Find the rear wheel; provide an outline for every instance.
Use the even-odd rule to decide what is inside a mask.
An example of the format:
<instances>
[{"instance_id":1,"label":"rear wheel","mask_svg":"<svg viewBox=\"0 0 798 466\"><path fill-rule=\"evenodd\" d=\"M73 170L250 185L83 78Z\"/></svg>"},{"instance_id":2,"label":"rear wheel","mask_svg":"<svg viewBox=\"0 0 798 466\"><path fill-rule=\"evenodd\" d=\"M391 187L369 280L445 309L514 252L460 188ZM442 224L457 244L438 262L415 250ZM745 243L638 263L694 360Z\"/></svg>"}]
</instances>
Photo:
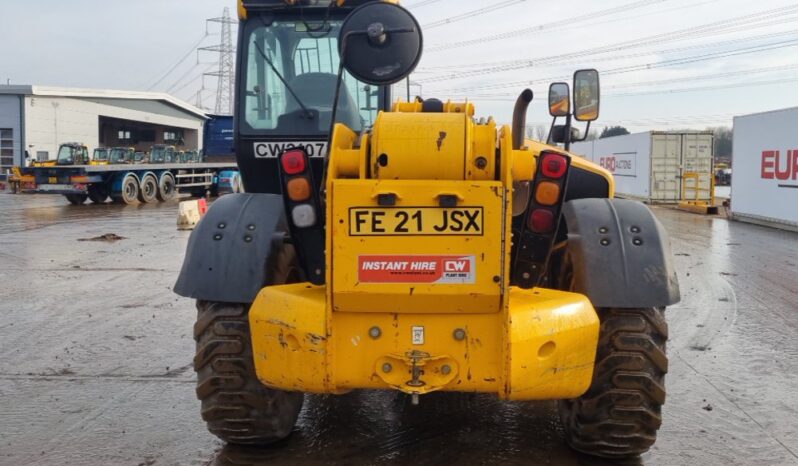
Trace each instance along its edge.
<instances>
[{"instance_id":1,"label":"rear wheel","mask_svg":"<svg viewBox=\"0 0 798 466\"><path fill-rule=\"evenodd\" d=\"M156 179L153 175L147 175L142 178L138 195L138 199L143 203L151 203L156 201L158 192L158 183Z\"/></svg>"},{"instance_id":2,"label":"rear wheel","mask_svg":"<svg viewBox=\"0 0 798 466\"><path fill-rule=\"evenodd\" d=\"M197 301L198 317L194 329L194 334L197 345L194 367L198 377L196 393L202 404L201 412L210 432L226 442L238 444L261 445L272 443L287 437L291 432L301 409L304 397L302 393L270 389L261 384L256 375L253 356L248 315L250 305L213 302ZM297 272L295 255L291 246L284 245L275 255L268 265L271 285L296 281Z\"/></svg>"},{"instance_id":3,"label":"rear wheel","mask_svg":"<svg viewBox=\"0 0 798 466\"><path fill-rule=\"evenodd\" d=\"M177 194L176 190L176 186L174 177L171 174L167 173L162 176L158 185L157 196L160 201L165 202L170 200L174 198Z\"/></svg>"},{"instance_id":4,"label":"rear wheel","mask_svg":"<svg viewBox=\"0 0 798 466\"><path fill-rule=\"evenodd\" d=\"M667 337L667 325L661 308L640 309L600 309L601 328L592 385L585 394L576 400L560 400L559 409L568 443L575 449L589 454L606 457L627 457L640 455L645 452L654 444L661 421L661 409L666 397L664 379L668 366L668 362L665 349Z\"/></svg>"},{"instance_id":5,"label":"rear wheel","mask_svg":"<svg viewBox=\"0 0 798 466\"><path fill-rule=\"evenodd\" d=\"M559 411L568 444L576 450L592 455L611 458L634 457L646 452L655 442L661 423L661 409L666 397L664 378L668 368L666 349L668 330L663 308L624 309L620 308L599 308L600 330L592 383L587 392L579 398L559 401ZM554 261L553 279L560 289L568 291L574 289L573 258L566 248Z\"/></svg>"},{"instance_id":6,"label":"rear wheel","mask_svg":"<svg viewBox=\"0 0 798 466\"><path fill-rule=\"evenodd\" d=\"M85 203L88 198L88 195L84 194L65 194L64 196L68 201L70 204L75 205L81 205Z\"/></svg>"},{"instance_id":7,"label":"rear wheel","mask_svg":"<svg viewBox=\"0 0 798 466\"><path fill-rule=\"evenodd\" d=\"M109 197L108 190L104 186L98 185L91 185L89 188L88 196L90 200L94 203L99 204L105 203Z\"/></svg>"}]
</instances>

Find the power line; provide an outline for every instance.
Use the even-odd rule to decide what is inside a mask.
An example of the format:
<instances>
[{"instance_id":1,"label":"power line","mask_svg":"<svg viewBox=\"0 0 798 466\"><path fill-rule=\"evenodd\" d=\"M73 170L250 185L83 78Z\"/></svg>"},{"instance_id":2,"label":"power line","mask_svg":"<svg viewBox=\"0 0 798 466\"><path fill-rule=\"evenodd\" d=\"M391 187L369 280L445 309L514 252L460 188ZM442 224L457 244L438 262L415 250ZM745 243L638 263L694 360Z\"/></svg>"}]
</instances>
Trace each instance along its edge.
<instances>
[{"instance_id":1,"label":"power line","mask_svg":"<svg viewBox=\"0 0 798 466\"><path fill-rule=\"evenodd\" d=\"M694 87L659 90L627 93L611 93L602 95L603 99L631 97L637 97L651 95L676 94L685 93L724 90L738 88L757 87L798 82L798 78L782 78L778 79L755 81L751 81L740 83L734 83L723 85L718 85ZM475 95L468 96L472 99L491 102L508 102L515 101L514 97L504 94L498 95L473 96ZM458 96L451 96L456 98Z\"/></svg>"},{"instance_id":2,"label":"power line","mask_svg":"<svg viewBox=\"0 0 798 466\"><path fill-rule=\"evenodd\" d=\"M506 32L484 36L479 38L466 40L429 47L424 51L428 52L434 52L471 45L482 44L493 41L506 39L563 27L584 21L627 11L638 8L645 7L669 0L640 0L620 6L597 11L571 18L559 20L534 26Z\"/></svg>"},{"instance_id":3,"label":"power line","mask_svg":"<svg viewBox=\"0 0 798 466\"><path fill-rule=\"evenodd\" d=\"M187 82L178 88L168 91L168 92L176 94L180 92L184 89L193 84L201 78L204 78L206 72L210 71L213 68L217 66L217 63L210 63L208 67L201 71L201 73L197 75L192 79ZM202 64L208 64L207 62ZM203 87L204 89L204 82Z\"/></svg>"},{"instance_id":4,"label":"power line","mask_svg":"<svg viewBox=\"0 0 798 466\"><path fill-rule=\"evenodd\" d=\"M589 56L662 43L728 33L741 29L747 30L797 21L798 17L783 18L785 14L794 15L798 12L798 4L793 6L771 10L680 30L669 33L658 34L633 40L624 41L609 45L562 54L532 59L517 61L476 70L449 74L431 78L424 79L423 83L429 83L495 73L520 69L560 62L564 60Z\"/></svg>"},{"instance_id":5,"label":"power line","mask_svg":"<svg viewBox=\"0 0 798 466\"><path fill-rule=\"evenodd\" d=\"M469 18L492 12L526 1L527 0L505 0L495 4L474 10L426 24L422 26L425 29L430 29L443 26Z\"/></svg>"},{"instance_id":6,"label":"power line","mask_svg":"<svg viewBox=\"0 0 798 466\"><path fill-rule=\"evenodd\" d=\"M652 55L661 55L688 51L700 49L713 48L736 44L743 42L748 42L779 37L790 36L797 34L796 30L788 30L786 31L750 36L727 40L665 49L649 50L630 54L618 55L613 55L605 57L592 57L586 62L582 59L567 60L559 61L553 60L536 66L557 66L578 63L583 66L587 63L608 62L641 57ZM423 68L413 73L435 73L435 69L448 68L444 66L443 67ZM473 66L482 67L491 65L490 63L474 64ZM462 68L468 67L470 70L471 65L463 65ZM458 65L451 65L450 68L458 68Z\"/></svg>"},{"instance_id":7,"label":"power line","mask_svg":"<svg viewBox=\"0 0 798 466\"><path fill-rule=\"evenodd\" d=\"M424 0L416 2L404 6L409 9L411 8L415 9L423 7L440 1L441 0Z\"/></svg>"},{"instance_id":8,"label":"power line","mask_svg":"<svg viewBox=\"0 0 798 466\"><path fill-rule=\"evenodd\" d=\"M785 48L798 46L798 39L791 40L740 48L731 50L656 62L633 65L607 70L602 70L601 74L605 76L621 74L632 72L686 64L728 57L774 50ZM468 87L452 89L448 92L461 93L477 90L485 90L502 89L510 87L515 87L526 86L535 84L546 83L568 79L568 76L555 76L557 77L542 78L533 80Z\"/></svg>"},{"instance_id":9,"label":"power line","mask_svg":"<svg viewBox=\"0 0 798 466\"><path fill-rule=\"evenodd\" d=\"M165 93L171 93L173 89L182 83L201 63L197 62L176 80L166 89Z\"/></svg>"},{"instance_id":10,"label":"power line","mask_svg":"<svg viewBox=\"0 0 798 466\"><path fill-rule=\"evenodd\" d=\"M153 89L180 66L201 44L209 35L207 31L194 45L193 44L187 53L178 61L165 73L154 83L146 90L150 91Z\"/></svg>"}]
</instances>

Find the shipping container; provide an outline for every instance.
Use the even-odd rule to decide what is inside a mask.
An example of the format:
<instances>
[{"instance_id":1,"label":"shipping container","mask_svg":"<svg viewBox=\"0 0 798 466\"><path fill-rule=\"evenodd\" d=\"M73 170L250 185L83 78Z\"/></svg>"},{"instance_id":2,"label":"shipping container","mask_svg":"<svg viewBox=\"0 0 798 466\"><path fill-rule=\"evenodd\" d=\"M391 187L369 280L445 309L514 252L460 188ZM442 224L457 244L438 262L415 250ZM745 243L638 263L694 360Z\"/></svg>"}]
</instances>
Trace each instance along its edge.
<instances>
[{"instance_id":1,"label":"shipping container","mask_svg":"<svg viewBox=\"0 0 798 466\"><path fill-rule=\"evenodd\" d=\"M234 124L232 116L216 115L208 115L208 119L205 124L204 153L208 161L234 160Z\"/></svg>"},{"instance_id":2,"label":"shipping container","mask_svg":"<svg viewBox=\"0 0 798 466\"><path fill-rule=\"evenodd\" d=\"M649 202L677 202L682 199L682 189L687 199L710 200L713 172L713 134L709 132L652 132L632 134L576 143L571 146L571 152L592 161L613 173L615 180L617 196L637 199Z\"/></svg>"},{"instance_id":3,"label":"shipping container","mask_svg":"<svg viewBox=\"0 0 798 466\"><path fill-rule=\"evenodd\" d=\"M798 107L770 112L734 117L733 156L734 169L732 173L731 196L731 212L734 219L773 226L798 231L798 130Z\"/></svg>"}]
</instances>

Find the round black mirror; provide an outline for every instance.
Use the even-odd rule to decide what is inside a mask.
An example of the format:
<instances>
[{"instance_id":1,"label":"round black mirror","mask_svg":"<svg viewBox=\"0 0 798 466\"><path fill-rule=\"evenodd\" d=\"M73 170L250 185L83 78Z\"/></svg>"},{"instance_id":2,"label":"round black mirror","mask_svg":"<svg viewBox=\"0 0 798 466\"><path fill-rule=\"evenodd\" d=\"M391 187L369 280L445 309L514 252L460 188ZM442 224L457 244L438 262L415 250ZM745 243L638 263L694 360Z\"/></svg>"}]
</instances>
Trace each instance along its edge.
<instances>
[{"instance_id":1,"label":"round black mirror","mask_svg":"<svg viewBox=\"0 0 798 466\"><path fill-rule=\"evenodd\" d=\"M375 2L362 5L351 12L342 25L339 40L339 50L344 67L354 77L364 83L375 85L390 85L407 78L417 65L421 57L423 39L420 26L411 13L399 5L381 2Z\"/></svg>"}]
</instances>

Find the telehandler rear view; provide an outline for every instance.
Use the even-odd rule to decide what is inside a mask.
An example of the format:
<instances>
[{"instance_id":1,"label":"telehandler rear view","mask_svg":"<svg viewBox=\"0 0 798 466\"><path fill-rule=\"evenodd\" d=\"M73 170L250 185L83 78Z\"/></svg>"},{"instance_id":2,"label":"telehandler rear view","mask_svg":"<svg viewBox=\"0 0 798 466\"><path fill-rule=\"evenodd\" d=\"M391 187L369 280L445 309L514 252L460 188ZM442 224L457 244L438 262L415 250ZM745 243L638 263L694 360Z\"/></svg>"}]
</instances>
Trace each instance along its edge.
<instances>
[{"instance_id":1,"label":"telehandler rear view","mask_svg":"<svg viewBox=\"0 0 798 466\"><path fill-rule=\"evenodd\" d=\"M216 201L192 234L175 292L198 301L196 369L202 414L211 432L230 443L267 444L287 437L294 427L306 393L342 394L360 388L404 391L416 405L433 391L485 392L510 400L558 400L567 442L575 449L598 456L621 457L643 454L655 441L665 396L667 326L663 309L680 298L665 231L647 207L640 203L613 199L614 182L609 172L566 151L579 136L571 121L594 121L599 115L599 78L595 69L575 72L573 88L561 82L550 87L549 106L553 117L565 117L565 125L553 125L551 145L524 139L525 115L533 93L525 89L516 102L512 126L499 126L492 118L476 120L474 104L430 99L391 104L390 86L408 77L421 56L422 35L415 18L394 2L243 0L238 11L241 17L237 84L236 151L247 194L231 194Z\"/></svg>"}]
</instances>

